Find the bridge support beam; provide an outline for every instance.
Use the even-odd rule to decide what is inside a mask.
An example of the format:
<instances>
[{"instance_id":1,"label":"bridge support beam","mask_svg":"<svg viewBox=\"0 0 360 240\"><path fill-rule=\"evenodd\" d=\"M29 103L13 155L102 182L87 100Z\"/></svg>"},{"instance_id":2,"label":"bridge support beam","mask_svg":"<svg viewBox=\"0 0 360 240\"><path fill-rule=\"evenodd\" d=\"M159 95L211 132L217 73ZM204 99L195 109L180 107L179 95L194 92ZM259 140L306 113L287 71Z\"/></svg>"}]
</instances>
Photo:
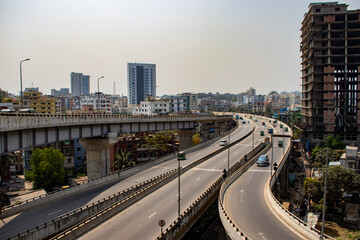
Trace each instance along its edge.
<instances>
[{"instance_id":1,"label":"bridge support beam","mask_svg":"<svg viewBox=\"0 0 360 240\"><path fill-rule=\"evenodd\" d=\"M188 148L192 146L192 136L193 136L195 132L196 131L191 129L189 130L178 130L178 134L180 142L179 141L180 147L179 145L180 150L182 150Z\"/></svg>"},{"instance_id":2,"label":"bridge support beam","mask_svg":"<svg viewBox=\"0 0 360 240\"><path fill-rule=\"evenodd\" d=\"M105 176L110 173L110 148L117 142L117 138L116 134L109 133L107 138L84 138L80 139L80 143L87 151L86 155L87 161L87 172L88 180L92 180L101 177ZM109 137L110 134L113 137Z\"/></svg>"}]
</instances>

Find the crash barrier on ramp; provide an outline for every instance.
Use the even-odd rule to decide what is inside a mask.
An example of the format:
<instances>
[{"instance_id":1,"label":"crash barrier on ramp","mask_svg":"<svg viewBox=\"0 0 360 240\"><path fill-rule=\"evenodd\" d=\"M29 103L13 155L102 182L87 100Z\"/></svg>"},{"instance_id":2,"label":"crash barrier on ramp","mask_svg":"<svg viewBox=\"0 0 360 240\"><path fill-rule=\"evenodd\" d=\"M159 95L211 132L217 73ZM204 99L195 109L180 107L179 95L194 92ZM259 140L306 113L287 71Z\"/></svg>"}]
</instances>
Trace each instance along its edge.
<instances>
[{"instance_id":1,"label":"crash barrier on ramp","mask_svg":"<svg viewBox=\"0 0 360 240\"><path fill-rule=\"evenodd\" d=\"M228 177L226 179L222 185L220 190L218 203L219 207L219 215L223 225L226 231L228 236L232 239L243 239L247 240L249 239L240 227L235 224L229 216L224 207L223 202L224 195L229 186L241 176L245 172L251 167L256 160L258 155L262 154L266 152L271 148L271 144L269 144L265 147L264 143L263 146L259 145L257 151L254 152L252 151L247 154L248 158L250 161L239 168L235 171Z\"/></svg>"},{"instance_id":2,"label":"crash barrier on ramp","mask_svg":"<svg viewBox=\"0 0 360 240\"><path fill-rule=\"evenodd\" d=\"M187 225L191 220L197 213L208 201L212 199L213 195L218 193L224 181L224 177L222 176L215 181L201 196L182 213L178 219L177 219L164 230L155 240L160 240L179 239L182 228L187 227ZM252 164L252 161L245 162L245 157L236 162L229 170L227 174L231 176L234 173L239 169L246 168ZM249 160L250 159L259 152L263 152L262 149L264 149L265 145L263 142L254 149L247 154ZM229 181L227 177L225 181Z\"/></svg>"},{"instance_id":3,"label":"crash barrier on ramp","mask_svg":"<svg viewBox=\"0 0 360 240\"><path fill-rule=\"evenodd\" d=\"M297 231L308 239L320 239L320 231L312 227L289 211L280 203L272 193L272 189L286 161L290 154L292 145L290 140L289 148L288 146L285 154L281 160L279 164L278 168L273 174L270 179L268 187L267 187L265 196L270 204L270 207L275 211L277 215L285 221L291 227ZM324 239L335 239L325 234L324 234Z\"/></svg>"},{"instance_id":4,"label":"crash barrier on ramp","mask_svg":"<svg viewBox=\"0 0 360 240\"><path fill-rule=\"evenodd\" d=\"M140 172L152 166L157 165L166 161L173 159L174 157L173 153L155 160L151 160L126 169L109 174L103 177L97 178L77 185L71 186L67 188L55 191L29 199L28 200L3 207L1 211L1 218L5 218L37 206L75 194L96 187L112 182L116 182L120 180L120 178L125 178ZM212 144L224 136L220 136L215 138L188 148L183 151L190 153L206 147ZM224 134L231 133L237 129L239 125L238 124L233 128Z\"/></svg>"}]
</instances>

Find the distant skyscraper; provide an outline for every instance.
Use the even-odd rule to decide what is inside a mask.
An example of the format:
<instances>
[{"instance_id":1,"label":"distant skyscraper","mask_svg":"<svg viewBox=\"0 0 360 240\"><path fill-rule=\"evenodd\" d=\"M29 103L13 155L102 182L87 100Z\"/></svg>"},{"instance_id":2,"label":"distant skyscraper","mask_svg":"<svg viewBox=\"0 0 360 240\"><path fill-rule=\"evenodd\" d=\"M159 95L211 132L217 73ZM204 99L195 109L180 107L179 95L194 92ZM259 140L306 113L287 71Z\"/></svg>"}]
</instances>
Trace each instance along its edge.
<instances>
[{"instance_id":1,"label":"distant skyscraper","mask_svg":"<svg viewBox=\"0 0 360 240\"><path fill-rule=\"evenodd\" d=\"M71 75L71 92L73 96L87 95L90 94L90 76L86 75L81 74L83 73L78 73L72 72Z\"/></svg>"},{"instance_id":2,"label":"distant skyscraper","mask_svg":"<svg viewBox=\"0 0 360 240\"><path fill-rule=\"evenodd\" d=\"M140 101L144 101L146 97L150 95L156 97L156 66L157 65L153 64L128 63L128 100L129 104L140 104Z\"/></svg>"}]
</instances>

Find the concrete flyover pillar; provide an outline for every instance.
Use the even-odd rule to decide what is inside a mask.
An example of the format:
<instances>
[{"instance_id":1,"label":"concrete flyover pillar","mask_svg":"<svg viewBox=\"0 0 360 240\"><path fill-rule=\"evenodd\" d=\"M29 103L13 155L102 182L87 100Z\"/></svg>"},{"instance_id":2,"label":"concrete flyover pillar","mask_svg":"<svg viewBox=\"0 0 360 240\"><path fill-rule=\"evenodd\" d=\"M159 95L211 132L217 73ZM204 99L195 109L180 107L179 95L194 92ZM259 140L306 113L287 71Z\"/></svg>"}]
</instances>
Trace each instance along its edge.
<instances>
[{"instance_id":1,"label":"concrete flyover pillar","mask_svg":"<svg viewBox=\"0 0 360 240\"><path fill-rule=\"evenodd\" d=\"M117 141L117 133L109 133L106 138L83 138L79 140L80 144L86 149L87 165L87 172L88 180L92 180L97 178L102 177L110 173L110 149Z\"/></svg>"},{"instance_id":2,"label":"concrete flyover pillar","mask_svg":"<svg viewBox=\"0 0 360 240\"><path fill-rule=\"evenodd\" d=\"M178 130L178 134L180 143L179 149L182 150L188 148L192 146L192 136L194 135L195 131L196 130L191 129L189 130Z\"/></svg>"}]
</instances>

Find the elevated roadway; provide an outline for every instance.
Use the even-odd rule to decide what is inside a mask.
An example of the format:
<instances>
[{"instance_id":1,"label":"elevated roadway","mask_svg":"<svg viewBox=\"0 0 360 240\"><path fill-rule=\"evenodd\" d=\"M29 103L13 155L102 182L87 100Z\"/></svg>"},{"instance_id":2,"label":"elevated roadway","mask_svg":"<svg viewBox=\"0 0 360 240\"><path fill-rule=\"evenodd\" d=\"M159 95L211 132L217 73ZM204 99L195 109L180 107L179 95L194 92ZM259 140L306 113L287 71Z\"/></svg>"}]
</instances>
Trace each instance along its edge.
<instances>
[{"instance_id":1,"label":"elevated roadway","mask_svg":"<svg viewBox=\"0 0 360 240\"><path fill-rule=\"evenodd\" d=\"M4 239L20 232L39 225L44 222L55 218L78 208L97 201L139 183L170 170L177 168L177 159L173 159L158 165L156 165L140 173L134 175L125 179L119 179L119 182L104 185L58 200L21 213L17 215L4 219L1 224L0 233L0 239ZM221 148L217 142L207 147L187 155L187 160L180 163L183 165L189 164L207 154ZM251 124L248 123L239 127L235 132L231 134L232 139L237 139L247 134L252 128ZM193 171L216 173L217 177L225 167L216 165L209 167L206 165L198 168ZM195 178L194 183L197 182L201 183L201 176L199 179ZM221 160L222 164L224 164L225 160ZM187 203L184 199L184 207ZM163 199L159 198L157 201L159 201ZM183 181L187 181L185 177Z\"/></svg>"},{"instance_id":2,"label":"elevated roadway","mask_svg":"<svg viewBox=\"0 0 360 240\"><path fill-rule=\"evenodd\" d=\"M159 220L165 220L166 224L164 228L168 226L178 217L177 192L177 180L174 180L141 200L134 205L126 209L117 215L81 237L80 239L114 239L120 236L124 239L155 239L160 233ZM181 207L180 212L182 212L189 206L217 179L222 175L223 169L227 169L229 156L230 166L243 157L245 153L249 152L252 148L254 139L255 146L264 140L264 136L260 136L260 131L268 127L263 127L259 121L257 122L254 137L251 135L239 143L230 148L230 154L226 151L219 154L181 175ZM240 123L240 129L252 129L252 122L248 122L244 124ZM231 139L236 139L235 134L231 134ZM187 159L180 164L188 164Z\"/></svg>"}]
</instances>

